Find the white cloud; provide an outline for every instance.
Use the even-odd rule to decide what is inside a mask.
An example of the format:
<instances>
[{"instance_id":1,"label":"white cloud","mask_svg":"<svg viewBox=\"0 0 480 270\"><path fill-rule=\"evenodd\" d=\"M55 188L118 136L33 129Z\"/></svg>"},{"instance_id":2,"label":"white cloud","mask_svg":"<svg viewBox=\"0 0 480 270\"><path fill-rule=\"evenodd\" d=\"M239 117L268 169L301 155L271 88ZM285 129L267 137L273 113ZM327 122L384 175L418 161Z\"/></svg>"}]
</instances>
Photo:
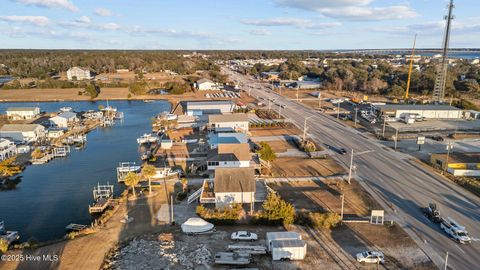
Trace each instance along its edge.
<instances>
[{"instance_id":1,"label":"white cloud","mask_svg":"<svg viewBox=\"0 0 480 270\"><path fill-rule=\"evenodd\" d=\"M81 17L75 20L75 22L82 24L89 24L91 23L91 19L89 17L85 16L81 16Z\"/></svg>"},{"instance_id":2,"label":"white cloud","mask_svg":"<svg viewBox=\"0 0 480 270\"><path fill-rule=\"evenodd\" d=\"M48 8L63 8L74 12L79 10L78 9L71 1L67 0L15 0L16 2L21 3L28 5L31 5L39 7Z\"/></svg>"},{"instance_id":3,"label":"white cloud","mask_svg":"<svg viewBox=\"0 0 480 270\"><path fill-rule=\"evenodd\" d=\"M94 12L96 15L105 17L112 16L113 16L113 12L112 11L105 8L96 8Z\"/></svg>"},{"instance_id":4,"label":"white cloud","mask_svg":"<svg viewBox=\"0 0 480 270\"><path fill-rule=\"evenodd\" d=\"M47 17L43 16L0 16L0 20L13 23L25 23L32 24L38 26L42 26L42 27L47 25L51 22L50 21Z\"/></svg>"},{"instance_id":5,"label":"white cloud","mask_svg":"<svg viewBox=\"0 0 480 270\"><path fill-rule=\"evenodd\" d=\"M407 5L396 5L380 7L371 6L372 0L275 0L275 3L280 6L300 9L308 11L318 12L327 17L349 20L392 20L413 18L419 16L412 8Z\"/></svg>"},{"instance_id":6,"label":"white cloud","mask_svg":"<svg viewBox=\"0 0 480 270\"><path fill-rule=\"evenodd\" d=\"M262 26L268 27L281 26L292 26L297 28L314 29L322 29L330 27L330 28L337 27L342 24L338 22L332 22L316 23L311 20L306 19L292 18L273 18L271 19L244 19L240 22L247 25Z\"/></svg>"},{"instance_id":7,"label":"white cloud","mask_svg":"<svg viewBox=\"0 0 480 270\"><path fill-rule=\"evenodd\" d=\"M249 30L246 30L244 31L252 35L262 36L266 36L271 35L271 32L265 29L253 29Z\"/></svg>"},{"instance_id":8,"label":"white cloud","mask_svg":"<svg viewBox=\"0 0 480 270\"><path fill-rule=\"evenodd\" d=\"M101 30L107 30L112 31L119 30L121 28L120 25L119 25L115 23L107 23L102 25L98 25L95 27Z\"/></svg>"}]
</instances>

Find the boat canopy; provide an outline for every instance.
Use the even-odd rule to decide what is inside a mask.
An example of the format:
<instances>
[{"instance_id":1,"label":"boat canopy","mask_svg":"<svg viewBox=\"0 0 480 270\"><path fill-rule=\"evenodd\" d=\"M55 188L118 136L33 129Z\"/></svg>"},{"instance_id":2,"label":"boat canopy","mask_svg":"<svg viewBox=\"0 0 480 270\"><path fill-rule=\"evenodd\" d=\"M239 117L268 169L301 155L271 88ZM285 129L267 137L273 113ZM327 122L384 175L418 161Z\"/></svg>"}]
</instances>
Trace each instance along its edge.
<instances>
[{"instance_id":1,"label":"boat canopy","mask_svg":"<svg viewBox=\"0 0 480 270\"><path fill-rule=\"evenodd\" d=\"M214 227L214 225L200 218L189 218L186 222L181 225L182 231L185 233L197 233L206 232L212 230Z\"/></svg>"}]
</instances>

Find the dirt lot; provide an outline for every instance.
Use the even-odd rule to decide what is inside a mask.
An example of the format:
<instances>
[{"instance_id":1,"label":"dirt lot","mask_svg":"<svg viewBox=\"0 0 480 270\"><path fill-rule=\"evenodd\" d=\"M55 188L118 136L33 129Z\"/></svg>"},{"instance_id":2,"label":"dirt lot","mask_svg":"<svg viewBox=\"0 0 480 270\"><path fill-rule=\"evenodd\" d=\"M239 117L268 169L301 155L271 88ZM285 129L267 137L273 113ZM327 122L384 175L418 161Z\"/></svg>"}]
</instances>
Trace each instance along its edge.
<instances>
[{"instance_id":1,"label":"dirt lot","mask_svg":"<svg viewBox=\"0 0 480 270\"><path fill-rule=\"evenodd\" d=\"M269 141L267 142L275 153L281 153L285 152L289 149L297 149L297 148L296 144L292 141L282 140L276 140L272 141Z\"/></svg>"},{"instance_id":2,"label":"dirt lot","mask_svg":"<svg viewBox=\"0 0 480 270\"><path fill-rule=\"evenodd\" d=\"M297 177L320 176L324 176L322 177L337 175L345 173L344 169L334 160L329 157L322 159L305 158L291 157L281 157L276 159L272 163L272 169L271 169L273 177Z\"/></svg>"},{"instance_id":3,"label":"dirt lot","mask_svg":"<svg viewBox=\"0 0 480 270\"><path fill-rule=\"evenodd\" d=\"M250 128L249 131L251 135L251 137L257 137L276 136L297 135L301 133L299 129L293 126L291 126L287 128L281 127L274 127L254 128Z\"/></svg>"}]
</instances>

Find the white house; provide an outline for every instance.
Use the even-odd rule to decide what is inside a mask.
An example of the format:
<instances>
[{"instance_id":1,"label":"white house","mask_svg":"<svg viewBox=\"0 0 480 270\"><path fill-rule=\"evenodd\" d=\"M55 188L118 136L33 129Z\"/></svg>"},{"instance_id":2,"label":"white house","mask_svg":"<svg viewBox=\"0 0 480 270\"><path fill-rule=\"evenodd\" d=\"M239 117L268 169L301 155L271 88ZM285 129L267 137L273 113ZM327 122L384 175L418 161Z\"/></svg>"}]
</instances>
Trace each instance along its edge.
<instances>
[{"instance_id":1,"label":"white house","mask_svg":"<svg viewBox=\"0 0 480 270\"><path fill-rule=\"evenodd\" d=\"M0 139L0 161L13 157L17 154L17 148L15 144L11 141L7 139L1 138Z\"/></svg>"},{"instance_id":2,"label":"white house","mask_svg":"<svg viewBox=\"0 0 480 270\"><path fill-rule=\"evenodd\" d=\"M230 168L249 167L251 158L249 144L244 143L242 144L219 144L217 148L210 151L207 156L207 166L208 170L215 170L218 168Z\"/></svg>"},{"instance_id":3,"label":"white house","mask_svg":"<svg viewBox=\"0 0 480 270\"><path fill-rule=\"evenodd\" d=\"M92 79L91 71L87 68L73 67L67 70L67 77L69 81L76 80L88 80Z\"/></svg>"},{"instance_id":4,"label":"white house","mask_svg":"<svg viewBox=\"0 0 480 270\"><path fill-rule=\"evenodd\" d=\"M63 112L49 119L55 125L60 128L67 128L70 123L73 123L78 121L79 120L76 113L70 112Z\"/></svg>"},{"instance_id":5,"label":"white house","mask_svg":"<svg viewBox=\"0 0 480 270\"><path fill-rule=\"evenodd\" d=\"M213 188L215 199L215 204L217 208L220 208L231 205L233 203L250 203L255 202L255 192L256 186L254 176L254 168L217 168L215 171L215 175L213 183L214 187Z\"/></svg>"},{"instance_id":6,"label":"white house","mask_svg":"<svg viewBox=\"0 0 480 270\"><path fill-rule=\"evenodd\" d=\"M196 82L196 88L199 90L218 90L218 85L212 81L208 79L201 79Z\"/></svg>"},{"instance_id":7,"label":"white house","mask_svg":"<svg viewBox=\"0 0 480 270\"><path fill-rule=\"evenodd\" d=\"M61 137L64 133L64 130L63 129L53 128L51 129L49 129L47 135L48 138L52 139Z\"/></svg>"},{"instance_id":8,"label":"white house","mask_svg":"<svg viewBox=\"0 0 480 270\"><path fill-rule=\"evenodd\" d=\"M238 114L212 115L208 115L208 129L217 132L233 131L248 132L249 128L249 122L248 115L243 113L236 113Z\"/></svg>"},{"instance_id":9,"label":"white house","mask_svg":"<svg viewBox=\"0 0 480 270\"><path fill-rule=\"evenodd\" d=\"M40 108L38 107L11 107L13 108L8 108L6 111L7 117L12 120L19 120L32 119L39 115L40 113Z\"/></svg>"},{"instance_id":10,"label":"white house","mask_svg":"<svg viewBox=\"0 0 480 270\"><path fill-rule=\"evenodd\" d=\"M6 124L0 128L0 138L10 138L15 141L22 141L29 142L34 141L45 136L45 129L42 125L34 124Z\"/></svg>"}]
</instances>

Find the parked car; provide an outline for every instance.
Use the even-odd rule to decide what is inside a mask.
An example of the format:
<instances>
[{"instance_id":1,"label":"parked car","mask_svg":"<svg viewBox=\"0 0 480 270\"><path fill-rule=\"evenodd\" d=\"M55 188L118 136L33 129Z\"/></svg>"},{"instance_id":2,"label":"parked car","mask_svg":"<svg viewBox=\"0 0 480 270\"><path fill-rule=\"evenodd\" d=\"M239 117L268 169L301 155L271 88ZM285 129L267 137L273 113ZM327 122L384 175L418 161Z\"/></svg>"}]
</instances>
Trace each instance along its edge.
<instances>
[{"instance_id":1,"label":"parked car","mask_svg":"<svg viewBox=\"0 0 480 270\"><path fill-rule=\"evenodd\" d=\"M356 258L358 262L363 263L379 263L383 264L384 262L384 255L382 252L376 251L367 251L360 253L356 254Z\"/></svg>"},{"instance_id":2,"label":"parked car","mask_svg":"<svg viewBox=\"0 0 480 270\"><path fill-rule=\"evenodd\" d=\"M257 234L246 231L238 231L231 234L231 240L232 240L241 241L239 240L248 241L256 241L258 238Z\"/></svg>"}]
</instances>

